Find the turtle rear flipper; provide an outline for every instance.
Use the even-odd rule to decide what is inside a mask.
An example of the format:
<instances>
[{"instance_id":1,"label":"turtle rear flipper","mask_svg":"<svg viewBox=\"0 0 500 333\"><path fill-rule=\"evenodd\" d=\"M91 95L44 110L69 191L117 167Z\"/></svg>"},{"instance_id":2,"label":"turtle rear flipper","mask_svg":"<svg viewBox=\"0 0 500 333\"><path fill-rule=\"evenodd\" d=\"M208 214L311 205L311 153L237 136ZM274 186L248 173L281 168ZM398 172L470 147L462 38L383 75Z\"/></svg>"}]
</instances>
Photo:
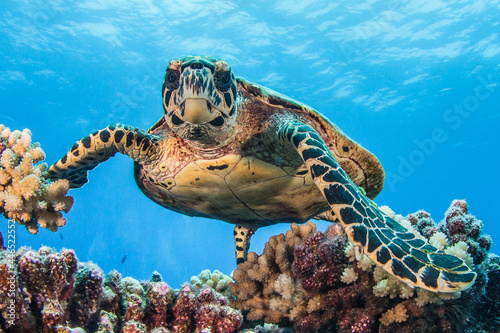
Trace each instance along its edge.
<instances>
[{"instance_id":1,"label":"turtle rear flipper","mask_svg":"<svg viewBox=\"0 0 500 333\"><path fill-rule=\"evenodd\" d=\"M118 152L125 154L138 162L146 161L151 155L159 138L144 131L136 128L121 124L110 125L83 138L74 144L70 151L62 158L51 166L48 171L49 180L66 179L70 182L70 188L81 188L88 180L87 175L87 171L94 169L97 165L107 160Z\"/></svg>"},{"instance_id":2,"label":"turtle rear flipper","mask_svg":"<svg viewBox=\"0 0 500 333\"><path fill-rule=\"evenodd\" d=\"M436 292L453 292L469 288L474 282L477 274L470 270L462 259L445 253L437 249L379 210L374 203L363 194L339 165L318 133L310 126L300 123L289 122L283 125L279 131L279 140L292 144L305 162L314 181L328 202L335 215L340 221L356 250L356 257L360 260L363 252L376 263L384 268L387 272L413 287L419 287Z\"/></svg>"}]
</instances>

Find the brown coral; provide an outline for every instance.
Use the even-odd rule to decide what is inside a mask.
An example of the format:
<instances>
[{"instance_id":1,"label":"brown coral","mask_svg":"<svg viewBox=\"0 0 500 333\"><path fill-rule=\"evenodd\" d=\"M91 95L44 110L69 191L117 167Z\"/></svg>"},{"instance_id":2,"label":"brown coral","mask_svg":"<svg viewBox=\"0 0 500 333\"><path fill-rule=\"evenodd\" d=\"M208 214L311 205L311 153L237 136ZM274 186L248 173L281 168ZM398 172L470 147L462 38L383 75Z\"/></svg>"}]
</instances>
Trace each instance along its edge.
<instances>
[{"instance_id":1,"label":"brown coral","mask_svg":"<svg viewBox=\"0 0 500 333\"><path fill-rule=\"evenodd\" d=\"M36 331L35 325L40 325L39 330L43 332L52 332L52 328L66 321L70 314L64 311L69 301L73 288L73 276L76 270L77 260L74 251L65 249L57 254L47 247L43 247L38 251L23 249L14 254L10 254L6 251L0 251L0 288L7 286L15 292L2 294L5 297L0 297L0 308L15 300L16 315L12 321L7 322L6 327L22 332ZM3 278L14 278L8 283L4 283ZM4 318L9 318L8 313L4 313ZM37 322L34 318L40 318Z\"/></svg>"},{"instance_id":2,"label":"brown coral","mask_svg":"<svg viewBox=\"0 0 500 333\"><path fill-rule=\"evenodd\" d=\"M230 285L230 290L237 299L232 303L235 307L248 312L246 318L252 322L263 318L267 323L278 323L293 317L293 311L304 305L303 293L292 277L292 267L295 246L299 244L312 234L316 228L312 222L303 225L292 224L291 229L285 235L281 234L270 238L266 244L262 255L260 256L253 252L249 252L247 262L241 263L233 273L235 283Z\"/></svg>"},{"instance_id":3,"label":"brown coral","mask_svg":"<svg viewBox=\"0 0 500 333\"><path fill-rule=\"evenodd\" d=\"M46 228L53 231L66 224L66 219L61 215L62 210L67 213L71 208L73 203L73 198L67 195L69 188L69 182L65 180L59 180L53 183L49 182L45 177L46 163L39 163L44 160L45 154L38 143L31 144L31 133L27 128L21 132L17 130L12 131L0 124L0 211L6 218L14 220L25 226L30 233L38 233L38 227Z\"/></svg>"}]
</instances>

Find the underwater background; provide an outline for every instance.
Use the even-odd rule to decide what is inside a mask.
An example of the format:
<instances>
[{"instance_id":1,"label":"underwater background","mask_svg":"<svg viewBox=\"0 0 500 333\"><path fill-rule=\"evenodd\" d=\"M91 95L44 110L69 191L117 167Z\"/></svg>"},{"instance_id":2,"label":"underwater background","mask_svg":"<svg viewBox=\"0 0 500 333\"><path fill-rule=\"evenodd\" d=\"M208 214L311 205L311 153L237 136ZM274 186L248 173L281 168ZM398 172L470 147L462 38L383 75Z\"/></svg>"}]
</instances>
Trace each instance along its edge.
<instances>
[{"instance_id":1,"label":"underwater background","mask_svg":"<svg viewBox=\"0 0 500 333\"><path fill-rule=\"evenodd\" d=\"M40 142L50 164L61 158L76 141L95 130L119 122L148 130L162 115L161 86L165 69L170 59L193 54L211 55L228 61L236 75L266 86L311 106L327 116L347 134L376 155L386 170L385 188L375 200L377 204L390 206L395 212L404 215L423 209L439 222L453 199L466 199L471 213L484 221L484 232L493 236L492 253L500 253L500 228L498 216L500 178L498 174L500 134L500 1L359 1L354 3L325 1L168 1L82 0L6 1L0 14L0 122L13 129L30 128L35 142ZM16 244L38 248L43 244L60 250L65 247L74 249L80 261L94 261L106 272L116 268L125 276L148 280L156 269L173 288L205 269L217 269L227 274L236 269L232 225L219 221L188 217L166 210L146 198L137 187L132 176L132 159L119 154L91 172L85 188L70 191L76 202L66 217L69 222L56 233L43 229L31 236L21 225L16 228ZM283 224L260 229L253 235L251 250L260 253L269 237L289 229L289 225ZM0 232L6 233L8 223L0 223ZM324 231L327 223L317 225Z\"/></svg>"}]
</instances>

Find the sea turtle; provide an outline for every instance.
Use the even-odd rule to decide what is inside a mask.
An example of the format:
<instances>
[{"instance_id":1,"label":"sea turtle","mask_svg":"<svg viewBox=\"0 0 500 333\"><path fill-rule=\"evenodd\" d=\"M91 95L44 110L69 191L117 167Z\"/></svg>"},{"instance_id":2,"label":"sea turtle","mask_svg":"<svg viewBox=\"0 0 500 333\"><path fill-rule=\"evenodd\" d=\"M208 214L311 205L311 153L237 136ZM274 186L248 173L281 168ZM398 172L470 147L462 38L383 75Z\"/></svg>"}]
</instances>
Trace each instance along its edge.
<instances>
[{"instance_id":1,"label":"sea turtle","mask_svg":"<svg viewBox=\"0 0 500 333\"><path fill-rule=\"evenodd\" d=\"M471 287L476 276L461 259L438 250L379 210L372 200L383 188L384 171L376 157L349 138L337 127L317 111L267 88L235 76L226 61L206 56L190 56L172 60L168 65L162 88L164 116L147 131L120 124L114 124L93 133L77 142L63 158L49 168L49 179L69 179L72 188L82 187L87 181L87 172L119 152L134 159L134 174L136 182L145 195L161 206L183 214L222 220L236 225L234 232L237 262L245 261L251 235L257 228L283 222L304 222L312 218L341 223L355 248L358 260L363 252L388 272L408 284L434 291L451 292Z\"/></svg>"}]
</instances>

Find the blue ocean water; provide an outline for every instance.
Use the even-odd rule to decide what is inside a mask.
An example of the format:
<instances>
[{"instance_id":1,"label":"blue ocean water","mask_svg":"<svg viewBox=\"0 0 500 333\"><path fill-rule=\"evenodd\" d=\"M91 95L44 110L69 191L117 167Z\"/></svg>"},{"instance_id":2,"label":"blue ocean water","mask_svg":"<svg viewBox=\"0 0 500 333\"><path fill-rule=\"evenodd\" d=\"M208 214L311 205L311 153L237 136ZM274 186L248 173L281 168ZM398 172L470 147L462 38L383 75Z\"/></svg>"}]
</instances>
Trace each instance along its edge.
<instances>
[{"instance_id":1,"label":"blue ocean water","mask_svg":"<svg viewBox=\"0 0 500 333\"><path fill-rule=\"evenodd\" d=\"M165 69L170 59L191 54L210 55L228 60L236 75L269 87L313 107L327 116L345 132L376 155L384 165L387 175L385 188L375 201L405 215L424 208L439 222L453 199L466 199L471 213L482 219L494 242L491 252L500 253L500 229L498 216L500 179L498 175L500 115L500 1L373 0L353 3L315 0L246 1L88 0L45 0L17 1L5 0L0 15L0 122L13 129L29 128L46 153L49 165L61 158L76 141L97 129L119 122L147 129L162 116L161 87ZM75 198L74 208L67 214L68 224L55 233L44 230L33 236L19 226L16 233L18 246L27 245L37 248L42 244L57 248L74 248L80 261L94 261L106 272L116 268L125 276L147 280L156 269L173 288L205 269L219 269L228 275L235 267L232 225L217 221L184 216L164 209L146 198L137 187L132 176L132 160L117 155L91 172L90 181L84 188L70 191ZM283 224L257 230L250 249L259 253L270 236L288 230L290 225ZM0 231L5 233L8 223L0 223Z\"/></svg>"}]
</instances>

